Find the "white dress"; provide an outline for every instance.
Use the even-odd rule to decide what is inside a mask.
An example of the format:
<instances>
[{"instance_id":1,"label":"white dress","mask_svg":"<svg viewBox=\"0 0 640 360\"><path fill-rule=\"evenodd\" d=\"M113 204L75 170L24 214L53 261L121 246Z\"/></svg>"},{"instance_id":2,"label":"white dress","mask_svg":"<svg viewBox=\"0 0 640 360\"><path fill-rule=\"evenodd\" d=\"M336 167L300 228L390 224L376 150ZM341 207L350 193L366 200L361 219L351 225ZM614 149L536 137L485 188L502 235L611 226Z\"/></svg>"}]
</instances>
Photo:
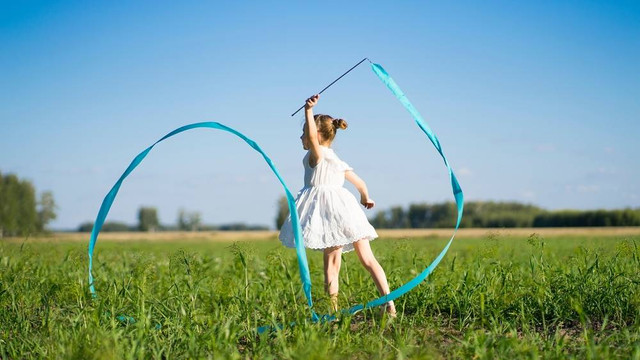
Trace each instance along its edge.
<instances>
[{"instance_id":1,"label":"white dress","mask_svg":"<svg viewBox=\"0 0 640 360\"><path fill-rule=\"evenodd\" d=\"M378 237L377 233L368 220L360 204L353 194L343 187L345 179L345 172L353 169L338 157L333 150L322 145L322 160L312 169L309 164L309 151L303 159L305 172L304 186L297 195L296 202L304 244L307 248L316 249L321 249L338 246L343 246L343 252L353 251L353 242L360 240L368 241ZM295 247L290 215L280 229L279 239L286 247Z\"/></svg>"}]
</instances>

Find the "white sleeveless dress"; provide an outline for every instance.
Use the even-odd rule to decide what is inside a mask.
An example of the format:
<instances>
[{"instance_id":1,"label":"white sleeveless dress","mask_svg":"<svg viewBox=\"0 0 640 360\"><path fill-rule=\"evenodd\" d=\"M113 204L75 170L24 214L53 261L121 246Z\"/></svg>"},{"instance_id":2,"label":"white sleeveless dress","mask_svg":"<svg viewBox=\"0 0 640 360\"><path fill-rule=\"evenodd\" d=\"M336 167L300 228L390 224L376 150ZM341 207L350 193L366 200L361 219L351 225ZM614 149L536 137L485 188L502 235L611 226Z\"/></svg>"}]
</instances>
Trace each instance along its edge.
<instances>
[{"instance_id":1,"label":"white sleeveless dress","mask_svg":"<svg viewBox=\"0 0 640 360\"><path fill-rule=\"evenodd\" d=\"M345 172L353 169L338 157L333 150L321 145L323 155L321 161L312 169L309 164L309 151L303 159L305 172L304 186L297 195L296 204L305 247L313 249L321 249L338 246L343 246L343 252L353 251L353 242L361 240L369 241L378 237L377 233L368 220L359 202L352 193L343 187L345 179ZM279 239L287 247L295 247L290 215L280 229Z\"/></svg>"}]
</instances>

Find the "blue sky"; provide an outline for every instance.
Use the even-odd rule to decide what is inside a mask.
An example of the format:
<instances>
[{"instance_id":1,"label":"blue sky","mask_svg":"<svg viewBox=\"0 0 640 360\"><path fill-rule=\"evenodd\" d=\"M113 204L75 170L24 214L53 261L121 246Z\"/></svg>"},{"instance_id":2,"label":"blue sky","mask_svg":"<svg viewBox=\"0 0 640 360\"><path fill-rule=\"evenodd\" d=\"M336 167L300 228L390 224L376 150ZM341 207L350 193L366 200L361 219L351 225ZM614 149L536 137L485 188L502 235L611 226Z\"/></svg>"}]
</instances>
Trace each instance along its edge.
<instances>
[{"instance_id":1,"label":"blue sky","mask_svg":"<svg viewBox=\"0 0 640 360\"><path fill-rule=\"evenodd\" d=\"M640 207L640 164L637 138L640 133L640 3L616 1L450 2L399 1L391 2L83 2L2 2L0 17L0 171L31 180L39 191L52 190L59 206L53 228L68 229L95 218L102 199L135 155L172 129L192 122L217 121L235 128L256 140L270 155L294 193L302 186L301 116L289 117L305 100L365 56L385 67L436 132L469 200L521 201L552 209L580 209ZM124 184L107 219L135 223L139 206L157 206L162 223L175 223L178 209L201 212L205 223L217 224L237 221L272 225L281 187L258 154L230 134L198 129L160 143ZM322 95L317 111L347 119L349 128L337 136L333 148L366 182L378 206L369 213L394 205L452 200L447 173L435 150L397 101L366 66L361 66Z\"/></svg>"}]
</instances>

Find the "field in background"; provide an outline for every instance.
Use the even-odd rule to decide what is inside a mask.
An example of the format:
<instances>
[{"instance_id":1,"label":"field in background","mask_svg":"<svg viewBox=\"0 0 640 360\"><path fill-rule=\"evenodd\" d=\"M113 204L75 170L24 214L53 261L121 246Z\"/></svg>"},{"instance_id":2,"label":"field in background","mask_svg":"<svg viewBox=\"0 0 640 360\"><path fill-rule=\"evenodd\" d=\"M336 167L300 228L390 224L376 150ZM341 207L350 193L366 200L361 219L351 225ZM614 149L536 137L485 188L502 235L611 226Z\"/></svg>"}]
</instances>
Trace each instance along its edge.
<instances>
[{"instance_id":1,"label":"field in background","mask_svg":"<svg viewBox=\"0 0 640 360\"><path fill-rule=\"evenodd\" d=\"M537 229L462 229L446 257L427 281L397 301L399 317L391 322L376 309L341 317L336 323L312 324L300 287L295 251L281 247L274 232L218 233L103 233L97 245L94 270L98 298L92 298L87 288L87 234L62 234L40 239L0 240L0 358L7 358L259 358L487 358L640 358L640 228ZM381 230L372 247L387 272L392 289L406 282L427 266L447 242L452 230ZM343 255L340 301L341 308L375 298L375 287L353 253ZM325 314L330 307L323 291L321 252L308 251L316 312ZM295 326L259 335L254 330L261 325L289 324L295 320Z\"/></svg>"},{"instance_id":2,"label":"field in background","mask_svg":"<svg viewBox=\"0 0 640 360\"><path fill-rule=\"evenodd\" d=\"M218 241L227 242L251 240L271 240L277 238L278 231L211 231L191 232L178 231L174 232L102 232L99 236L99 240L122 241L138 240L159 241L178 241L182 240L209 241ZM458 230L456 237L461 239L482 237L491 234L495 234L507 236L526 236L535 233L545 236L575 235L596 236L609 236L640 235L640 227L568 227L566 228L471 228ZM449 237L453 234L453 229L378 229L379 237L396 239L422 237L420 238ZM89 241L91 233L57 233L47 236L29 239L33 241ZM7 240L18 242L24 241L24 238L12 238Z\"/></svg>"}]
</instances>

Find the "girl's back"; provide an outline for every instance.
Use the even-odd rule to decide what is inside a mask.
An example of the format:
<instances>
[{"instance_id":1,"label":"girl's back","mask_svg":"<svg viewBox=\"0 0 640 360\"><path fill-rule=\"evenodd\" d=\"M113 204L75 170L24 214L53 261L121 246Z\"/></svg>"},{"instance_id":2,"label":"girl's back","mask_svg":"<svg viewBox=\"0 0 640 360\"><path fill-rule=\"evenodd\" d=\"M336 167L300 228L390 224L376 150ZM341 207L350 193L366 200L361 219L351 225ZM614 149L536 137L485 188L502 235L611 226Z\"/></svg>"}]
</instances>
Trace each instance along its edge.
<instances>
[{"instance_id":1,"label":"girl's back","mask_svg":"<svg viewBox=\"0 0 640 360\"><path fill-rule=\"evenodd\" d=\"M348 164L341 160L333 150L325 146L321 146L323 154L322 160L314 167L310 167L309 160L310 152L307 152L303 160L304 170L304 184L305 188L315 186L336 186L341 187L344 185L345 175L345 171L353 170Z\"/></svg>"}]
</instances>

